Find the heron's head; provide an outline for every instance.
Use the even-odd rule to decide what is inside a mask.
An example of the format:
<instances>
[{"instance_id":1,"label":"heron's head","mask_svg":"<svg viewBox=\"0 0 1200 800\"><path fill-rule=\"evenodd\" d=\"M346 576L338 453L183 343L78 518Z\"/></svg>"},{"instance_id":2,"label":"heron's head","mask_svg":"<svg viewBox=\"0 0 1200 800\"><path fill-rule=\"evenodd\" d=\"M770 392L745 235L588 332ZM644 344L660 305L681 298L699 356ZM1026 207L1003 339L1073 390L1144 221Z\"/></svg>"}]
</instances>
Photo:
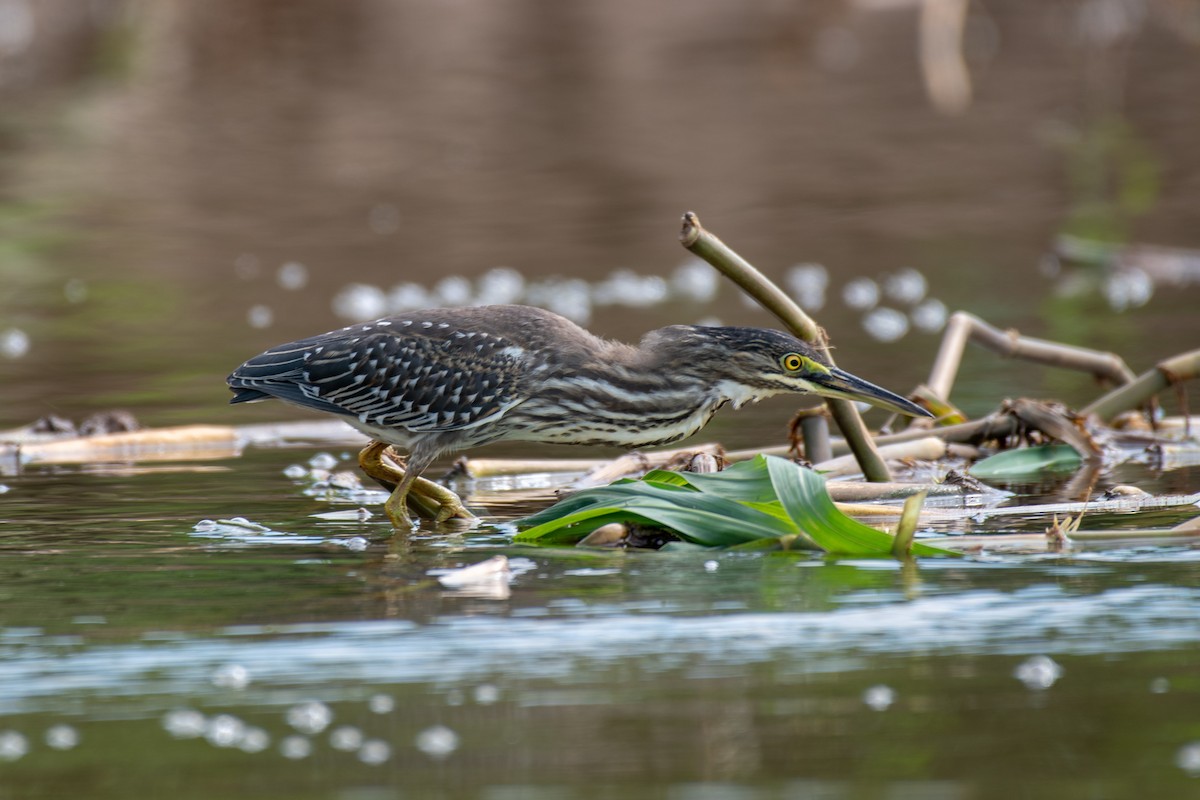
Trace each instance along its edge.
<instances>
[{"instance_id":1,"label":"heron's head","mask_svg":"<svg viewBox=\"0 0 1200 800\"><path fill-rule=\"evenodd\" d=\"M785 392L804 393L865 403L909 416L928 417L930 413L907 399L828 363L827 359L812 346L788 334L776 330L744 327L673 326L652 332L643 343L643 348L662 348L673 352L675 361L683 363L680 368L713 385L724 383L742 388L742 394L762 397Z\"/></svg>"}]
</instances>

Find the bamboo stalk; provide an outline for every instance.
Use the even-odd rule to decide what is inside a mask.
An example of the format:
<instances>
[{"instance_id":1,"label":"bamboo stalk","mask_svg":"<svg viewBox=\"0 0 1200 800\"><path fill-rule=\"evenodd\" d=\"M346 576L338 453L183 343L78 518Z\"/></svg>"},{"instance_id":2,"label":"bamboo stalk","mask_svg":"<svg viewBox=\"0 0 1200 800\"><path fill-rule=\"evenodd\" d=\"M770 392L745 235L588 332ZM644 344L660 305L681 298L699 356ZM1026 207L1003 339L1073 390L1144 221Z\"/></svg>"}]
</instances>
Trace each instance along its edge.
<instances>
[{"instance_id":1,"label":"bamboo stalk","mask_svg":"<svg viewBox=\"0 0 1200 800\"><path fill-rule=\"evenodd\" d=\"M920 439L881 446L876 451L883 459L911 459L931 461L939 459L945 455L946 443L942 438L930 435L926 432L926 436ZM813 465L815 470L829 476L849 474L854 470L856 463L850 455L846 455Z\"/></svg>"},{"instance_id":2,"label":"bamboo stalk","mask_svg":"<svg viewBox=\"0 0 1200 800\"><path fill-rule=\"evenodd\" d=\"M1164 360L1132 382L1122 386L1104 395L1083 409L1081 413L1085 415L1093 414L1107 422L1122 412L1139 407L1156 394L1165 390L1175 383L1196 378L1200 373L1200 350L1194 350Z\"/></svg>"},{"instance_id":3,"label":"bamboo stalk","mask_svg":"<svg viewBox=\"0 0 1200 800\"><path fill-rule=\"evenodd\" d=\"M925 492L918 492L905 500L901 516L895 532L892 550L894 556L899 559L910 558L914 538L925 496Z\"/></svg>"},{"instance_id":4,"label":"bamboo stalk","mask_svg":"<svg viewBox=\"0 0 1200 800\"><path fill-rule=\"evenodd\" d=\"M899 500L920 493L935 497L961 497L968 496L957 486L946 484L876 483L873 484L851 481L828 480L826 484L826 489L833 500L840 502L857 502Z\"/></svg>"},{"instance_id":5,"label":"bamboo stalk","mask_svg":"<svg viewBox=\"0 0 1200 800\"><path fill-rule=\"evenodd\" d=\"M703 228L697 216L691 211L684 213L680 241L684 247L707 262L739 286L775 316L797 337L817 348L832 362L824 331L780 289L755 268L718 238ZM891 481L891 475L885 462L877 453L873 442L854 404L845 400L826 398L826 403L868 480L875 482Z\"/></svg>"},{"instance_id":6,"label":"bamboo stalk","mask_svg":"<svg viewBox=\"0 0 1200 800\"><path fill-rule=\"evenodd\" d=\"M28 444L20 447L19 458L21 464L67 464L112 461L140 461L229 458L237 454L238 441L235 429L230 426L204 425L189 425L169 428L146 429Z\"/></svg>"},{"instance_id":7,"label":"bamboo stalk","mask_svg":"<svg viewBox=\"0 0 1200 800\"><path fill-rule=\"evenodd\" d=\"M945 549L961 553L974 553L985 551L993 553L1028 554L1051 552L1059 548L1049 537L1040 533L1024 533L1020 534L973 534L922 540ZM1196 531L1157 528L1137 530L1076 530L1070 535L1069 542L1074 543L1195 539L1200 534Z\"/></svg>"},{"instance_id":8,"label":"bamboo stalk","mask_svg":"<svg viewBox=\"0 0 1200 800\"><path fill-rule=\"evenodd\" d=\"M1069 368L1090 373L1118 385L1128 384L1134 380L1134 374L1117 354L1097 351L1020 335L1014 330L1002 331L969 312L957 311L948 320L942 342L926 385L941 400L949 399L954 380L959 370L966 341L971 340L1005 357L1018 358L1036 363Z\"/></svg>"},{"instance_id":9,"label":"bamboo stalk","mask_svg":"<svg viewBox=\"0 0 1200 800\"><path fill-rule=\"evenodd\" d=\"M804 457L810 462L814 463L828 461L833 457L827 416L818 408L814 414L811 410L802 411L798 416L798 420L804 449Z\"/></svg>"}]
</instances>

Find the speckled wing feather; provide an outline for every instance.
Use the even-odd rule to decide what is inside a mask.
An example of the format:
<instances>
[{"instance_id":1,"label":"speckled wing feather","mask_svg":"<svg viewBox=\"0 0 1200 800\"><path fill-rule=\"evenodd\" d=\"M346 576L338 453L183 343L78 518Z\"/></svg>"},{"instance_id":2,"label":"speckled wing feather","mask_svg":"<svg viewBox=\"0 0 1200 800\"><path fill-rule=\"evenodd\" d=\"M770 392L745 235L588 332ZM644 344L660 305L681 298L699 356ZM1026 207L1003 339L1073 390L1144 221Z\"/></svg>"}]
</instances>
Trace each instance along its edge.
<instances>
[{"instance_id":1,"label":"speckled wing feather","mask_svg":"<svg viewBox=\"0 0 1200 800\"><path fill-rule=\"evenodd\" d=\"M482 425L500 416L522 398L520 389L525 373L524 350L502 337L478 331L458 329L446 323L397 318L359 325L273 348L241 365L229 378L229 385L240 394L232 402L271 396L317 410L354 416L362 423L385 428L403 428L416 433L462 430Z\"/></svg>"}]
</instances>

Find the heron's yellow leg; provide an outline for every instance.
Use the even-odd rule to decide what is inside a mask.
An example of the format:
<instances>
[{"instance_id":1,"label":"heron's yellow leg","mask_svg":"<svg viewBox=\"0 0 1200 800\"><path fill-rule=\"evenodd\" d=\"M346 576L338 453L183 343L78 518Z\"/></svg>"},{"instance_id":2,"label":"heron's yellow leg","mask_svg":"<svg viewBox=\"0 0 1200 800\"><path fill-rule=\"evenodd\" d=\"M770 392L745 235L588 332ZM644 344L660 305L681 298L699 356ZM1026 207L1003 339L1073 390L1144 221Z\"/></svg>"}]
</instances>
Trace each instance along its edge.
<instances>
[{"instance_id":1,"label":"heron's yellow leg","mask_svg":"<svg viewBox=\"0 0 1200 800\"><path fill-rule=\"evenodd\" d=\"M368 476L387 485L395 486L385 505L385 511L396 529L408 529L415 527L408 511L409 499L420 516L433 519L436 524L453 519L472 520L477 519L464 505L459 497L451 490L401 467L402 461L386 442L372 441L359 453L359 465Z\"/></svg>"}]
</instances>

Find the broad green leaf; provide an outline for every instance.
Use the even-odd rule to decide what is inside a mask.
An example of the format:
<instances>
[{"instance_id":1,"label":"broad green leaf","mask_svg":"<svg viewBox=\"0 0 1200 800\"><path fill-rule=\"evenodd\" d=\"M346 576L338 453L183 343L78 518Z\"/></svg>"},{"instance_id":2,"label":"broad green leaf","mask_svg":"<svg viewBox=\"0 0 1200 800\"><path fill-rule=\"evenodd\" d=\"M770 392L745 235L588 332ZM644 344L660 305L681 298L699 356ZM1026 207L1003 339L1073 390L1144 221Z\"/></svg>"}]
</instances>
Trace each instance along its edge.
<instances>
[{"instance_id":1,"label":"broad green leaf","mask_svg":"<svg viewBox=\"0 0 1200 800\"><path fill-rule=\"evenodd\" d=\"M778 498L773 488L764 457L760 456L753 459L733 464L723 471L714 473L692 473L682 474L682 478L697 490L744 502L755 503L777 502Z\"/></svg>"},{"instance_id":2,"label":"broad green leaf","mask_svg":"<svg viewBox=\"0 0 1200 800\"><path fill-rule=\"evenodd\" d=\"M560 516L542 512L517 523L534 526L516 535L517 541L536 541L555 534L563 528L588 523L574 532L580 537L602 524L617 520L604 515L620 510L628 520L666 528L689 540L713 546L719 546L761 538L776 538L798 532L790 519L782 519L724 498L691 491L682 491L632 483L586 490L549 509L567 513ZM555 535L552 540L563 541Z\"/></svg>"},{"instance_id":3,"label":"broad green leaf","mask_svg":"<svg viewBox=\"0 0 1200 800\"><path fill-rule=\"evenodd\" d=\"M817 549L846 554L890 554L894 537L843 515L828 496L822 477L781 458L761 456L717 474L683 474L654 470L641 481L623 480L610 485L583 491L517 523L525 529L516 536L517 541L549 543L576 541L601 525L616 521L668 529L690 543L709 546L781 546L788 549ZM914 555L953 555L937 548L916 544L913 548Z\"/></svg>"},{"instance_id":4,"label":"broad green leaf","mask_svg":"<svg viewBox=\"0 0 1200 800\"><path fill-rule=\"evenodd\" d=\"M1017 480L1023 478L1035 478L1041 474L1049 472L1070 472L1078 468L1082 462L1081 455L1069 445L1039 445L1038 446L1004 451L977 462L967 471L974 477L985 480Z\"/></svg>"},{"instance_id":5,"label":"broad green leaf","mask_svg":"<svg viewBox=\"0 0 1200 800\"><path fill-rule=\"evenodd\" d=\"M784 508L803 531L822 548L831 553L846 554L891 554L894 540L891 535L848 517L837 508L825 489L824 479L813 471L800 468L785 459L765 456L771 479ZM913 543L912 555L950 555L949 551L919 543Z\"/></svg>"}]
</instances>

